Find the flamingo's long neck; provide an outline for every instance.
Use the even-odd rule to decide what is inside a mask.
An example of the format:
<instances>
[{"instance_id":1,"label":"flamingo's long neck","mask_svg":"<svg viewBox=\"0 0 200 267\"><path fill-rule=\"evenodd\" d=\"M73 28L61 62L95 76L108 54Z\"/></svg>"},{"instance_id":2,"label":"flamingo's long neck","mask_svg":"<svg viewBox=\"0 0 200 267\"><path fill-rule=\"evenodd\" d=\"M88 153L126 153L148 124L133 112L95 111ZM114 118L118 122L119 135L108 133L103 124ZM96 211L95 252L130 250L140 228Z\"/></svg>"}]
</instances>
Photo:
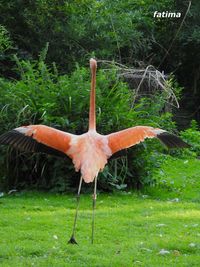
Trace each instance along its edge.
<instances>
[{"instance_id":1,"label":"flamingo's long neck","mask_svg":"<svg viewBox=\"0 0 200 267\"><path fill-rule=\"evenodd\" d=\"M89 119L89 130L96 130L96 119L95 102L95 95L96 79L96 75L97 63L95 59L91 58L90 60L91 76L91 85L90 98L90 102Z\"/></svg>"}]
</instances>

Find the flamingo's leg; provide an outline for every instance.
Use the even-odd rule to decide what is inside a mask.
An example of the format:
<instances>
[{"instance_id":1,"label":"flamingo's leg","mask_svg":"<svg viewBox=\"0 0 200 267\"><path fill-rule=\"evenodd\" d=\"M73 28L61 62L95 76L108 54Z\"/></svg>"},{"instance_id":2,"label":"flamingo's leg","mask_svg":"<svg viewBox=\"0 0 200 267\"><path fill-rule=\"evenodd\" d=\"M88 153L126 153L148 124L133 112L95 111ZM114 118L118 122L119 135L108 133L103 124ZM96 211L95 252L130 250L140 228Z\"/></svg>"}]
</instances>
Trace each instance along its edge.
<instances>
[{"instance_id":1,"label":"flamingo's leg","mask_svg":"<svg viewBox=\"0 0 200 267\"><path fill-rule=\"evenodd\" d=\"M75 215L73 228L72 233L72 235L69 241L68 242L68 243L73 244L78 244L75 239L75 234L76 224L78 212L79 205L80 199L80 194L83 177L82 179L82 175L80 179L79 186L77 196L77 203Z\"/></svg>"},{"instance_id":2,"label":"flamingo's leg","mask_svg":"<svg viewBox=\"0 0 200 267\"><path fill-rule=\"evenodd\" d=\"M97 194L96 196L97 182L97 177L96 175L94 182L94 187L93 202L93 207L92 222L92 239L91 241L93 245L94 237L94 222L95 214L96 202Z\"/></svg>"}]
</instances>

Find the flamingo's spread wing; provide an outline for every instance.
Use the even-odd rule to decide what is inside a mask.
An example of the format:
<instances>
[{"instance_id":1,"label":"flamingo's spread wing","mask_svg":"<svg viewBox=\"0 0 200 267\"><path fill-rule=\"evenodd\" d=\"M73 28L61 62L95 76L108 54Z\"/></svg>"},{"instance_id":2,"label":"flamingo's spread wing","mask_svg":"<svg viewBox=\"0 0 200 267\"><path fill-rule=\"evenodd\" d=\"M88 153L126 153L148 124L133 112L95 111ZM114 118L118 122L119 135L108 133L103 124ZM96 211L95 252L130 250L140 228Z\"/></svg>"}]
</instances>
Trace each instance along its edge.
<instances>
[{"instance_id":1,"label":"flamingo's spread wing","mask_svg":"<svg viewBox=\"0 0 200 267\"><path fill-rule=\"evenodd\" d=\"M31 125L27 126L23 126L18 128L16 128L6 133L5 133L0 136L0 144L8 144L19 149L20 150L30 152L41 152L58 156L66 156L66 152L69 148L72 135L56 129L43 125Z\"/></svg>"},{"instance_id":2,"label":"flamingo's spread wing","mask_svg":"<svg viewBox=\"0 0 200 267\"><path fill-rule=\"evenodd\" d=\"M135 127L129 128L118 132L107 135L108 140L108 144L112 152L113 153L114 153L123 149L128 148L139 143L143 141L147 138L152 138L156 137L169 148L188 147L190 146L187 144L178 137L161 129L145 126L137 126Z\"/></svg>"}]
</instances>

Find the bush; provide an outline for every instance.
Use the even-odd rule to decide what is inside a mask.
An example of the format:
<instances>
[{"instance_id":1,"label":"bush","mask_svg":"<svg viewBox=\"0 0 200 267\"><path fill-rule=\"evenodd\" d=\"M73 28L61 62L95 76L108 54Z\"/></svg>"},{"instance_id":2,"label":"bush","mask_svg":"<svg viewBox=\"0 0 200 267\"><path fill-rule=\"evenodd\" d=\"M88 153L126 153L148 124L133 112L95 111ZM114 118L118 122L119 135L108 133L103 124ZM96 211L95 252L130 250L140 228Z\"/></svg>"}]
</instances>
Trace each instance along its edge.
<instances>
[{"instance_id":1,"label":"bush","mask_svg":"<svg viewBox=\"0 0 200 267\"><path fill-rule=\"evenodd\" d=\"M36 124L45 124L75 134L80 134L87 131L88 127L89 104L90 76L89 68L81 68L77 65L76 70L70 75L59 75L55 65L49 67L44 63L45 53L40 56L39 62L20 61L16 58L18 69L22 78L17 81L7 81L3 79L0 80L0 100L1 98L0 110L1 114L0 119L1 133L21 125ZM171 114L162 112L165 103L164 94L160 93L155 95L150 98L142 98L131 108L132 91L129 90L127 84L117 78L115 70L104 71L100 69L97 75L97 131L102 134L106 134L137 125L146 125L164 128L171 131L176 129ZM44 155L33 155L26 153L20 153L12 150L8 151L8 158L2 155L0 159L1 168L2 172L1 177L1 184L6 188L11 188L15 187L20 188L31 187L62 192L72 188L76 188L79 178L79 174L75 173L70 159L62 160L58 160L53 157ZM104 190L110 190L114 188L120 189L124 189L127 185L137 187L141 184L148 184L152 182L152 177L151 173L152 169L156 167L159 162L159 153L163 153L163 147L155 140L151 140L139 145L132 149L120 159L116 159L110 162L103 172L99 176L99 186Z\"/></svg>"},{"instance_id":2,"label":"bush","mask_svg":"<svg viewBox=\"0 0 200 267\"><path fill-rule=\"evenodd\" d=\"M181 136L187 143L191 145L190 151L195 152L193 154L199 157L200 155L200 141L199 143L200 137L200 132L198 127L198 123L194 120L192 120L191 123L190 128L187 129L181 132Z\"/></svg>"},{"instance_id":3,"label":"bush","mask_svg":"<svg viewBox=\"0 0 200 267\"><path fill-rule=\"evenodd\" d=\"M155 0L141 1L135 0L117 1L113 2L108 0L100 1L70 1L68 2L60 0L50 1L44 1L40 0L36 1L11 1L1 0L0 7L2 15L1 22L6 27L9 32L17 50L16 52L21 59L37 59L38 54L48 41L50 44L50 50L47 57L48 62L56 62L60 69L65 70L72 70L77 61L82 65L86 63L86 58L94 52L96 57L119 61L131 64L134 62L140 62L150 58L153 59L152 53L157 52L156 58L160 59L158 53L163 53L159 40L166 36L168 42L167 26L169 22L158 23L153 17L154 10L165 10L169 6L174 7L173 0L165 0L155 4ZM158 28L157 24L162 26Z\"/></svg>"}]
</instances>

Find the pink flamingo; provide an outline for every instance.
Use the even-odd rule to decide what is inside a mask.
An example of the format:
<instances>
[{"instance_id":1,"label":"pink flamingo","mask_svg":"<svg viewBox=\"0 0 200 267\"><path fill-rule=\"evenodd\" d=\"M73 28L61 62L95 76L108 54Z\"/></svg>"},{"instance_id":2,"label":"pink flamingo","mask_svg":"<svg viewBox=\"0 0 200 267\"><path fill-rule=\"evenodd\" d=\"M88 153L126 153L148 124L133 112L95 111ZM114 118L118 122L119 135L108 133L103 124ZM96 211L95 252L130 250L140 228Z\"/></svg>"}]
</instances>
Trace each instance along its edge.
<instances>
[{"instance_id":1,"label":"pink flamingo","mask_svg":"<svg viewBox=\"0 0 200 267\"><path fill-rule=\"evenodd\" d=\"M80 135L75 135L43 125L36 125L22 126L14 129L0 136L0 144L9 144L23 151L36 152L40 152L57 155L58 156L62 155L70 157L72 160L76 171L80 171L81 174L77 197L77 203L72 234L69 243L76 244L75 235L76 224L78 211L81 187L83 179L86 183L94 182L93 206L92 225L92 244L94 237L94 214L96 203L97 177L99 172L103 170L108 160L114 153L142 142L147 138L157 138L165 144L169 148L188 147L188 145L178 137L161 129L145 126L139 126L133 127L117 132L106 135L97 134L96 127L95 98L96 76L97 63L95 59L90 59L91 77L90 105L89 116L89 127L88 132Z\"/></svg>"}]
</instances>

